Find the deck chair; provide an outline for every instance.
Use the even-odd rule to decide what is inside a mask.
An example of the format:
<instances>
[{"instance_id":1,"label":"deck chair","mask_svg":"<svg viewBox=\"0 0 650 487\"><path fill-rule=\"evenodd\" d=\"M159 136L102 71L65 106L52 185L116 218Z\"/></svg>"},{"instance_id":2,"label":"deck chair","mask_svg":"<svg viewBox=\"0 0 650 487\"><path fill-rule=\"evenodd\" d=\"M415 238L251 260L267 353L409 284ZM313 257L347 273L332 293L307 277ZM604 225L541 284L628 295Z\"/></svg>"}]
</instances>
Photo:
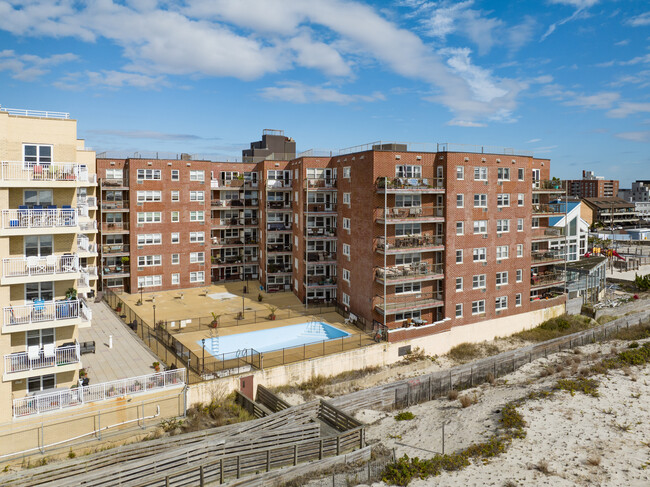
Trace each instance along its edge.
<instances>
[{"instance_id":1,"label":"deck chair","mask_svg":"<svg viewBox=\"0 0 650 487\"><path fill-rule=\"evenodd\" d=\"M357 320L358 319L355 314L354 314L350 312L349 315L349 317L344 320L344 323L347 324L354 324Z\"/></svg>"},{"instance_id":2,"label":"deck chair","mask_svg":"<svg viewBox=\"0 0 650 487\"><path fill-rule=\"evenodd\" d=\"M29 256L26 258L26 262L25 264L27 272L30 274L34 273L38 273L39 259L37 256Z\"/></svg>"},{"instance_id":3,"label":"deck chair","mask_svg":"<svg viewBox=\"0 0 650 487\"><path fill-rule=\"evenodd\" d=\"M40 357L40 346L36 345L32 345L34 346L28 346L28 352L27 350L28 358L30 362L38 360Z\"/></svg>"},{"instance_id":4,"label":"deck chair","mask_svg":"<svg viewBox=\"0 0 650 487\"><path fill-rule=\"evenodd\" d=\"M57 256L53 254L51 255L46 256L45 260L45 264L48 273L53 273L59 271L56 267L57 263Z\"/></svg>"},{"instance_id":5,"label":"deck chair","mask_svg":"<svg viewBox=\"0 0 650 487\"><path fill-rule=\"evenodd\" d=\"M50 343L48 344L44 344L43 349L44 358L47 359L55 359L56 354L55 349L55 345L54 343Z\"/></svg>"}]
</instances>

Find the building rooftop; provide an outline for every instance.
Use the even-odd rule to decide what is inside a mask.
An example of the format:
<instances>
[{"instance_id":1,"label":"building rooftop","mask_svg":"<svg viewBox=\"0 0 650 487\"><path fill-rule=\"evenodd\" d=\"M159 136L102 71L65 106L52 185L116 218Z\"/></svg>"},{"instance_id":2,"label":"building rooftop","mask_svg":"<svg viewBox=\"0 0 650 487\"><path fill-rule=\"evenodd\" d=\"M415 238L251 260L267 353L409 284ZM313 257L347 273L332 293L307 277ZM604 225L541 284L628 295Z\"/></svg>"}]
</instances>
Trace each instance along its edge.
<instances>
[{"instance_id":1,"label":"building rooftop","mask_svg":"<svg viewBox=\"0 0 650 487\"><path fill-rule=\"evenodd\" d=\"M595 268L603 263L608 259L606 257L596 256L581 258L579 261L567 262L566 265L567 270L590 270Z\"/></svg>"},{"instance_id":2,"label":"building rooftop","mask_svg":"<svg viewBox=\"0 0 650 487\"><path fill-rule=\"evenodd\" d=\"M0 112L5 112L10 115L40 118L67 119L70 119L70 114L65 112L48 111L21 109L8 108L0 106Z\"/></svg>"},{"instance_id":3,"label":"building rooftop","mask_svg":"<svg viewBox=\"0 0 650 487\"><path fill-rule=\"evenodd\" d=\"M603 209L620 208L634 208L634 204L627 201L621 198L615 197L604 197L600 198L583 198L583 200L586 204L593 208Z\"/></svg>"}]
</instances>

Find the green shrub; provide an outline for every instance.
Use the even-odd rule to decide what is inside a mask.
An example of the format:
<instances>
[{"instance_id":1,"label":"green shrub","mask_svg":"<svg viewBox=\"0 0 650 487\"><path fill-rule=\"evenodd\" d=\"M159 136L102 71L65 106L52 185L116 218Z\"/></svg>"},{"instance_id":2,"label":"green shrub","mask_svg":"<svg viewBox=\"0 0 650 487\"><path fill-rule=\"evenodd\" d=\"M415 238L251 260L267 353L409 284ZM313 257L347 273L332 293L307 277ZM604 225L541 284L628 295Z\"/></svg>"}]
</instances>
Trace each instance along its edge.
<instances>
[{"instance_id":1,"label":"green shrub","mask_svg":"<svg viewBox=\"0 0 650 487\"><path fill-rule=\"evenodd\" d=\"M555 386L555 389L568 391L573 397L576 391L595 397L599 396L598 390L599 382L593 379L589 379L582 377L574 379L562 379L557 382Z\"/></svg>"},{"instance_id":2,"label":"green shrub","mask_svg":"<svg viewBox=\"0 0 650 487\"><path fill-rule=\"evenodd\" d=\"M415 416L412 412L406 411L398 413L394 418L397 421L414 420Z\"/></svg>"}]
</instances>

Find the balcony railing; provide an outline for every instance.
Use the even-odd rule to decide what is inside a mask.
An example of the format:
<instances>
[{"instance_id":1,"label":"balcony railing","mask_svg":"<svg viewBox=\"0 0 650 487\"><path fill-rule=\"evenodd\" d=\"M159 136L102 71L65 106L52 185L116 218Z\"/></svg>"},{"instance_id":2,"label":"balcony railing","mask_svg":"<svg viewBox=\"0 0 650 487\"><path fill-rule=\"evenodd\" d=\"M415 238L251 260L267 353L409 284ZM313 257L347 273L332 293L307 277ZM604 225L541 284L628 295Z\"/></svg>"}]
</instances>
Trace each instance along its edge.
<instances>
[{"instance_id":1,"label":"balcony railing","mask_svg":"<svg viewBox=\"0 0 650 487\"><path fill-rule=\"evenodd\" d=\"M98 267L96 266L85 266L87 267L83 267L80 269L82 273L86 274L92 279L97 279L98 277Z\"/></svg>"},{"instance_id":2,"label":"balcony railing","mask_svg":"<svg viewBox=\"0 0 650 487\"><path fill-rule=\"evenodd\" d=\"M113 398L126 396L169 388L183 386L185 382L185 369L175 369L153 374L64 390L50 392L44 391L23 398L13 399L13 417L21 417L34 415L81 405L88 403L102 401Z\"/></svg>"},{"instance_id":3,"label":"balcony railing","mask_svg":"<svg viewBox=\"0 0 650 487\"><path fill-rule=\"evenodd\" d=\"M536 180L538 181L533 181L532 186L532 190L551 191L560 193L564 193L565 190L562 188L563 184L561 180Z\"/></svg>"},{"instance_id":4,"label":"balcony railing","mask_svg":"<svg viewBox=\"0 0 650 487\"><path fill-rule=\"evenodd\" d=\"M562 260L564 259L564 255L560 251L552 250L548 250L546 251L532 252L531 256L533 265Z\"/></svg>"},{"instance_id":5,"label":"balcony railing","mask_svg":"<svg viewBox=\"0 0 650 487\"><path fill-rule=\"evenodd\" d=\"M115 275L124 274L130 274L130 265L117 265L115 266L104 266L102 273L103 277L111 276Z\"/></svg>"},{"instance_id":6,"label":"balcony railing","mask_svg":"<svg viewBox=\"0 0 650 487\"><path fill-rule=\"evenodd\" d=\"M41 301L26 305L9 306L3 308L3 322L4 326L24 325L43 322L75 319L80 317L80 309L82 301L75 299L70 300L54 301Z\"/></svg>"},{"instance_id":7,"label":"balcony railing","mask_svg":"<svg viewBox=\"0 0 650 487\"><path fill-rule=\"evenodd\" d=\"M441 178L411 178L403 177L389 178L379 177L376 181L376 189L382 191L386 190L391 191L397 190L414 191L423 191L427 190L436 191L444 191L444 180Z\"/></svg>"},{"instance_id":8,"label":"balcony railing","mask_svg":"<svg viewBox=\"0 0 650 487\"><path fill-rule=\"evenodd\" d=\"M77 204L80 205L84 205L90 207L97 207L97 199L96 197L88 196L79 196L77 199Z\"/></svg>"},{"instance_id":9,"label":"balcony railing","mask_svg":"<svg viewBox=\"0 0 650 487\"><path fill-rule=\"evenodd\" d=\"M97 221L95 220L91 220L93 221L81 222L79 224L80 232L87 232L96 231L97 229Z\"/></svg>"},{"instance_id":10,"label":"balcony railing","mask_svg":"<svg viewBox=\"0 0 650 487\"><path fill-rule=\"evenodd\" d=\"M337 212L337 203L310 203L304 206L304 211L309 213L318 212Z\"/></svg>"},{"instance_id":11,"label":"balcony railing","mask_svg":"<svg viewBox=\"0 0 650 487\"><path fill-rule=\"evenodd\" d=\"M101 179L102 187L128 187L129 185L128 180L125 178L110 178L108 179Z\"/></svg>"},{"instance_id":12,"label":"balcony railing","mask_svg":"<svg viewBox=\"0 0 650 487\"><path fill-rule=\"evenodd\" d=\"M533 204L532 206L533 210L533 214L565 214L564 207L566 205L557 204Z\"/></svg>"},{"instance_id":13,"label":"balcony railing","mask_svg":"<svg viewBox=\"0 0 650 487\"><path fill-rule=\"evenodd\" d=\"M62 182L69 181L96 182L96 175L89 175L87 166L74 163L46 163L24 162L3 162L0 178L5 181L43 181Z\"/></svg>"},{"instance_id":14,"label":"balcony railing","mask_svg":"<svg viewBox=\"0 0 650 487\"><path fill-rule=\"evenodd\" d=\"M376 277L381 280L383 280L385 276L387 282L393 281L397 281L431 277L443 277L443 264L429 264L421 262L411 264L395 266L385 268L380 268L376 269Z\"/></svg>"},{"instance_id":15,"label":"balcony railing","mask_svg":"<svg viewBox=\"0 0 650 487\"><path fill-rule=\"evenodd\" d=\"M531 277L531 288L535 288L549 286L558 285L563 284L565 280L565 276L563 272L547 272L549 273L539 274Z\"/></svg>"},{"instance_id":16,"label":"balcony railing","mask_svg":"<svg viewBox=\"0 0 650 487\"><path fill-rule=\"evenodd\" d=\"M292 269L291 264L287 263L284 264L270 263L268 264L267 265L267 273L275 274L276 273L291 273Z\"/></svg>"},{"instance_id":17,"label":"balcony railing","mask_svg":"<svg viewBox=\"0 0 650 487\"><path fill-rule=\"evenodd\" d=\"M308 276L306 283L307 287L331 287L336 286L337 282L337 278L335 276L331 277L321 276Z\"/></svg>"},{"instance_id":18,"label":"balcony railing","mask_svg":"<svg viewBox=\"0 0 650 487\"><path fill-rule=\"evenodd\" d=\"M44 111L39 110L19 109L10 108L2 107L0 111L8 113L10 115L17 116L21 116L41 118L66 119L70 119L70 114L66 112Z\"/></svg>"},{"instance_id":19,"label":"balcony railing","mask_svg":"<svg viewBox=\"0 0 650 487\"><path fill-rule=\"evenodd\" d=\"M292 250L292 245L293 244L290 243L286 244L268 244L267 247L267 252L271 253L274 252L291 252Z\"/></svg>"},{"instance_id":20,"label":"balcony railing","mask_svg":"<svg viewBox=\"0 0 650 487\"><path fill-rule=\"evenodd\" d=\"M86 236L78 236L77 242L77 246L79 251L94 253L97 252L97 245L95 242L91 242Z\"/></svg>"},{"instance_id":21,"label":"balcony railing","mask_svg":"<svg viewBox=\"0 0 650 487\"><path fill-rule=\"evenodd\" d=\"M101 206L102 210L128 210L129 208L129 202L127 201L114 201L110 202L102 202Z\"/></svg>"},{"instance_id":22,"label":"balcony railing","mask_svg":"<svg viewBox=\"0 0 650 487\"><path fill-rule=\"evenodd\" d=\"M108 223L106 222L102 222L102 232L114 232L129 231L129 222L112 222Z\"/></svg>"},{"instance_id":23,"label":"balcony railing","mask_svg":"<svg viewBox=\"0 0 650 487\"><path fill-rule=\"evenodd\" d=\"M281 222L274 222L272 223L267 223L267 231L291 231L292 227L291 228L291 224L285 224Z\"/></svg>"},{"instance_id":24,"label":"balcony railing","mask_svg":"<svg viewBox=\"0 0 650 487\"><path fill-rule=\"evenodd\" d=\"M564 238L564 228L556 227L549 228L541 228L533 229L532 236L533 240L537 239L560 238Z\"/></svg>"},{"instance_id":25,"label":"balcony railing","mask_svg":"<svg viewBox=\"0 0 650 487\"><path fill-rule=\"evenodd\" d=\"M267 180L266 182L267 188L279 189L283 189L291 188L292 184L291 180Z\"/></svg>"},{"instance_id":26,"label":"balcony railing","mask_svg":"<svg viewBox=\"0 0 650 487\"><path fill-rule=\"evenodd\" d=\"M311 178L305 180L305 188L309 190L316 189L336 189L337 183L337 178Z\"/></svg>"},{"instance_id":27,"label":"balcony railing","mask_svg":"<svg viewBox=\"0 0 650 487\"><path fill-rule=\"evenodd\" d=\"M130 248L129 244L108 244L102 246L102 254L123 253L128 253Z\"/></svg>"},{"instance_id":28,"label":"balcony railing","mask_svg":"<svg viewBox=\"0 0 650 487\"><path fill-rule=\"evenodd\" d=\"M330 261L336 261L336 255L335 253L320 251L307 251L307 261L310 263L316 263Z\"/></svg>"},{"instance_id":29,"label":"balcony railing","mask_svg":"<svg viewBox=\"0 0 650 487\"><path fill-rule=\"evenodd\" d=\"M70 208L62 209L10 209L2 210L2 229L29 229L48 228L75 227L78 222L76 209Z\"/></svg>"},{"instance_id":30,"label":"balcony railing","mask_svg":"<svg viewBox=\"0 0 650 487\"><path fill-rule=\"evenodd\" d=\"M80 362L80 348L79 344L60 347L56 347L52 344L49 346L46 345L42 350L39 346L28 347L28 352L15 353L4 356L4 362L5 366L4 370L6 374L35 370L51 367L75 364Z\"/></svg>"},{"instance_id":31,"label":"balcony railing","mask_svg":"<svg viewBox=\"0 0 650 487\"><path fill-rule=\"evenodd\" d=\"M217 208L232 208L237 207L241 208L246 207L258 207L259 203L258 199L252 198L247 198L245 199L213 199L211 202L211 206Z\"/></svg>"},{"instance_id":32,"label":"balcony railing","mask_svg":"<svg viewBox=\"0 0 650 487\"><path fill-rule=\"evenodd\" d=\"M292 208L291 202L286 203L282 201L267 201L267 205L265 206L269 209L278 210L291 210Z\"/></svg>"},{"instance_id":33,"label":"balcony railing","mask_svg":"<svg viewBox=\"0 0 650 487\"><path fill-rule=\"evenodd\" d=\"M444 210L443 206L437 207L426 206L428 207L406 207L384 208L378 208L375 212L377 219L395 220L395 221L442 218L444 217Z\"/></svg>"},{"instance_id":34,"label":"balcony railing","mask_svg":"<svg viewBox=\"0 0 650 487\"><path fill-rule=\"evenodd\" d=\"M442 293L406 293L404 294L392 295L386 296L386 299L380 296L375 297L375 307L381 314L394 314L401 311L410 310L419 310L443 306L444 304ZM415 326L426 324L421 322L412 321L411 324ZM403 324L408 324L408 321Z\"/></svg>"},{"instance_id":35,"label":"balcony railing","mask_svg":"<svg viewBox=\"0 0 650 487\"><path fill-rule=\"evenodd\" d=\"M255 225L259 224L257 218L245 218L231 217L233 218L219 219L218 221L220 226L234 226Z\"/></svg>"},{"instance_id":36,"label":"balcony railing","mask_svg":"<svg viewBox=\"0 0 650 487\"><path fill-rule=\"evenodd\" d=\"M405 236L387 237L385 240L384 237L378 237L376 245L376 250L381 251L389 251L424 250L430 248L444 245L444 236L440 235L411 235L409 236Z\"/></svg>"},{"instance_id":37,"label":"balcony railing","mask_svg":"<svg viewBox=\"0 0 650 487\"><path fill-rule=\"evenodd\" d=\"M79 272L79 260L77 256L73 255L51 255L46 257L30 256L23 256L15 258L7 258L3 259L3 277L7 278L16 277L24 277L66 274Z\"/></svg>"},{"instance_id":38,"label":"balcony railing","mask_svg":"<svg viewBox=\"0 0 650 487\"><path fill-rule=\"evenodd\" d=\"M308 237L312 237L316 238L321 237L335 237L337 232L335 227L308 227L306 230L306 234Z\"/></svg>"}]
</instances>

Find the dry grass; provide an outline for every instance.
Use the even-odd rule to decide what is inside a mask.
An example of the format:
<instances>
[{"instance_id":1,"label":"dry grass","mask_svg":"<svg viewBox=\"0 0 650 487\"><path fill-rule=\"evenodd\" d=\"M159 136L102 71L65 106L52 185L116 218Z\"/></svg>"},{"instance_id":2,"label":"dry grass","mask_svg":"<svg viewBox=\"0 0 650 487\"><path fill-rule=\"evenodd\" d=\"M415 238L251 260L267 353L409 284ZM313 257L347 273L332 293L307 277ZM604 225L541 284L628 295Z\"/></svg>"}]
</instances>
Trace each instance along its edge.
<instances>
[{"instance_id":1,"label":"dry grass","mask_svg":"<svg viewBox=\"0 0 650 487\"><path fill-rule=\"evenodd\" d=\"M447 354L449 358L459 363L465 363L476 359L496 355L502 351L496 344L487 342L479 343L474 343L464 342L452 348Z\"/></svg>"},{"instance_id":2,"label":"dry grass","mask_svg":"<svg viewBox=\"0 0 650 487\"><path fill-rule=\"evenodd\" d=\"M464 395L459 398L460 403L463 408L466 408L478 402L478 398L477 398L476 394L472 395L474 396Z\"/></svg>"},{"instance_id":3,"label":"dry grass","mask_svg":"<svg viewBox=\"0 0 650 487\"><path fill-rule=\"evenodd\" d=\"M548 475L551 473L548 462L545 460L540 460L537 464L533 466L534 469L539 471L540 472L546 474L544 475Z\"/></svg>"},{"instance_id":4,"label":"dry grass","mask_svg":"<svg viewBox=\"0 0 650 487\"><path fill-rule=\"evenodd\" d=\"M450 390L447 395L448 399L452 401L458 399L459 393L457 390Z\"/></svg>"},{"instance_id":5,"label":"dry grass","mask_svg":"<svg viewBox=\"0 0 650 487\"><path fill-rule=\"evenodd\" d=\"M593 466L599 466L601 462L601 456L597 454L593 454L588 457L586 461L588 465Z\"/></svg>"},{"instance_id":6,"label":"dry grass","mask_svg":"<svg viewBox=\"0 0 650 487\"><path fill-rule=\"evenodd\" d=\"M581 331L591 327L591 319L583 316L564 315L557 317L546 321L537 327L517 333L514 336L526 341L540 342L549 340Z\"/></svg>"}]
</instances>

